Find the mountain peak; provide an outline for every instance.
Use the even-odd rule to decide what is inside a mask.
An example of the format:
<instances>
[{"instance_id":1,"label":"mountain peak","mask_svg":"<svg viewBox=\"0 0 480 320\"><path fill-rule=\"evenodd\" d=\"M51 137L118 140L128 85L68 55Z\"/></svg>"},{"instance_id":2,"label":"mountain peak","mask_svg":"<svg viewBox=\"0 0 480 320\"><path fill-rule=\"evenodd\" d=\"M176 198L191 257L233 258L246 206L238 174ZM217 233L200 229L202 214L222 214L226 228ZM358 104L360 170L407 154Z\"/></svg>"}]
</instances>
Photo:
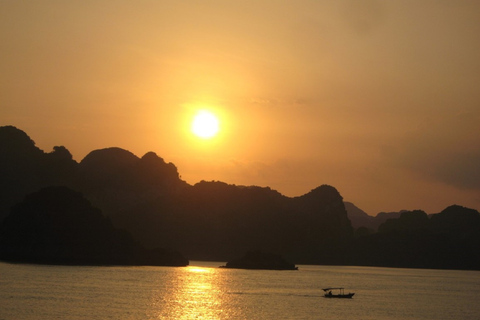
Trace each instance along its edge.
<instances>
[{"instance_id":1,"label":"mountain peak","mask_svg":"<svg viewBox=\"0 0 480 320\"><path fill-rule=\"evenodd\" d=\"M124 168L132 165L140 159L129 151L116 147L95 150L89 153L80 163L82 167L88 170L102 171L106 170L110 172L122 170Z\"/></svg>"},{"instance_id":2,"label":"mountain peak","mask_svg":"<svg viewBox=\"0 0 480 320\"><path fill-rule=\"evenodd\" d=\"M22 157L37 156L43 153L39 148L35 146L35 142L23 131L13 126L2 126L0 129L0 154L4 157L12 156L15 157L21 156Z\"/></svg>"}]
</instances>

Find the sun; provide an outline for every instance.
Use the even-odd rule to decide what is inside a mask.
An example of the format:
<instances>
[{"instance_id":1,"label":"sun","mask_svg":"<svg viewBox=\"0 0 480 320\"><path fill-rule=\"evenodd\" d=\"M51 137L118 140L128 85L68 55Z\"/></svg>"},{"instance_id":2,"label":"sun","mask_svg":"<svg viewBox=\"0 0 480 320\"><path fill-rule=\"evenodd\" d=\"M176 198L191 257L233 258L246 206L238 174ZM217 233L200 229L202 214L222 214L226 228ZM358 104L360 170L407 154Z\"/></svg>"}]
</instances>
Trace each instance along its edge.
<instances>
[{"instance_id":1,"label":"sun","mask_svg":"<svg viewBox=\"0 0 480 320\"><path fill-rule=\"evenodd\" d=\"M191 128L192 133L198 137L204 139L209 139L215 137L219 131L219 121L217 117L211 112L206 110L201 110L196 113L193 119L192 123Z\"/></svg>"}]
</instances>

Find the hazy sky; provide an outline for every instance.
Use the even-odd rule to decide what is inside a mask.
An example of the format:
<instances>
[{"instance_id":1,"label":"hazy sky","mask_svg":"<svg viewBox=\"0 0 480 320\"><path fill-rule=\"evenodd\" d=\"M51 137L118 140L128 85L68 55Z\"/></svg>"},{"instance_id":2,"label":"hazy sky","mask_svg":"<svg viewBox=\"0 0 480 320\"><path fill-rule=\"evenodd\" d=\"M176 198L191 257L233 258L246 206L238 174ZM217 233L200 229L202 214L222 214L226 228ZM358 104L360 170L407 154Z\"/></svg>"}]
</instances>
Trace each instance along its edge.
<instances>
[{"instance_id":1,"label":"hazy sky","mask_svg":"<svg viewBox=\"0 0 480 320\"><path fill-rule=\"evenodd\" d=\"M29 134L39 147L49 153L55 145L65 145L79 162L92 150L115 146L127 149L140 157L150 150L177 166L183 179L192 184L202 180L220 180L232 184L269 186L288 196L299 196L322 184L335 186L344 198L373 215L381 211L422 209L433 214L454 203L480 210L480 1L421 0L267 1L159 1L51 0L34 1L0 0L0 125L13 125ZM212 141L201 141L188 132L192 114L202 108L214 111L220 118L221 133Z\"/></svg>"}]
</instances>

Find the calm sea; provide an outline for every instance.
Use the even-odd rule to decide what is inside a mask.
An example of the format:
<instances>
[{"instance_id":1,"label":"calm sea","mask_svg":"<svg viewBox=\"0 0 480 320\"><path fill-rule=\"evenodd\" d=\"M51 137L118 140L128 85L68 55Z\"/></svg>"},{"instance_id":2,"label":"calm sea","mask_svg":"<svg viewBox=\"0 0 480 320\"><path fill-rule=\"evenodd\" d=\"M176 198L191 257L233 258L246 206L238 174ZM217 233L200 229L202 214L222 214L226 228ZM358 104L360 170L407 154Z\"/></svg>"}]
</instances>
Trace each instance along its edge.
<instances>
[{"instance_id":1,"label":"calm sea","mask_svg":"<svg viewBox=\"0 0 480 320\"><path fill-rule=\"evenodd\" d=\"M313 266L299 266L299 271L259 271L216 268L224 263L200 262L193 261L189 267L182 268L164 267L80 267L24 265L0 263L0 319L136 319L334 319L436 319L480 319L480 272L357 267ZM323 299L321 287L342 286L355 293L354 299Z\"/></svg>"}]
</instances>

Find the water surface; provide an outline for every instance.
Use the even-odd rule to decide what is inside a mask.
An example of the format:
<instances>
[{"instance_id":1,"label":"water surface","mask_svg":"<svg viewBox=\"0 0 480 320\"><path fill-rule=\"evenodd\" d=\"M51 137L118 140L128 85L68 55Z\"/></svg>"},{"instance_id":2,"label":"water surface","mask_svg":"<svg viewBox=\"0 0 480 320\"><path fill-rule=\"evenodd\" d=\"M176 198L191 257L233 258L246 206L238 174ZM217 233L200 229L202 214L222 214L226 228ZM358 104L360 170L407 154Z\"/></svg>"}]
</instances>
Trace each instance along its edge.
<instances>
[{"instance_id":1,"label":"water surface","mask_svg":"<svg viewBox=\"0 0 480 320\"><path fill-rule=\"evenodd\" d=\"M480 272L358 267L310 266L300 266L298 271L241 270L217 268L224 263L200 262L193 261L189 267L180 268L168 267L83 267L27 265L0 263L0 319L153 319L366 319L473 319L480 320ZM324 299L321 287L342 286L355 293L354 299Z\"/></svg>"}]
</instances>

